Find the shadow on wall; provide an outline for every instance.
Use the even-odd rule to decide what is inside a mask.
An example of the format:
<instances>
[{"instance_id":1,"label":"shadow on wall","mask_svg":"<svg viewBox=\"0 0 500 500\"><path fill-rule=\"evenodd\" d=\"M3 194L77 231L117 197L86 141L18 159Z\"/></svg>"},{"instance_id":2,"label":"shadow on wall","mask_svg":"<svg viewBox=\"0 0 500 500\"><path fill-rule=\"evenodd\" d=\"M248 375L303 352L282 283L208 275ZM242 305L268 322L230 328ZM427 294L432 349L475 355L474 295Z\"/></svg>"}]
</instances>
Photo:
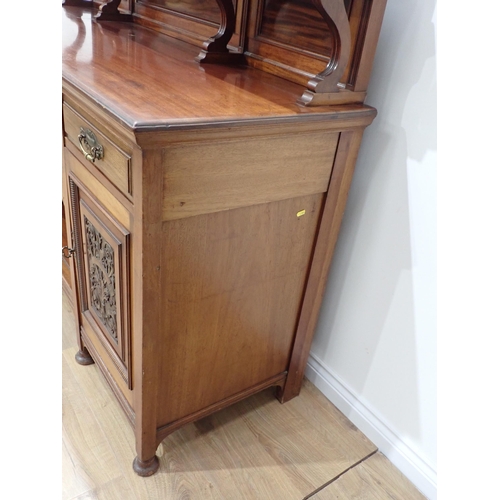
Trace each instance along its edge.
<instances>
[{"instance_id":1,"label":"shadow on wall","mask_svg":"<svg viewBox=\"0 0 500 500\"><path fill-rule=\"evenodd\" d=\"M423 2L401 0L388 3L376 56L367 102L378 109L379 115L365 133L358 160L312 349L312 353L357 395L364 399L396 430L417 440L421 434L419 387L419 366L417 358L417 340L421 334L416 316L417 295L427 292L415 286L415 243L412 239L411 182L409 175L410 166L420 166L428 153L436 150L436 81L434 24L435 0Z\"/></svg>"}]
</instances>

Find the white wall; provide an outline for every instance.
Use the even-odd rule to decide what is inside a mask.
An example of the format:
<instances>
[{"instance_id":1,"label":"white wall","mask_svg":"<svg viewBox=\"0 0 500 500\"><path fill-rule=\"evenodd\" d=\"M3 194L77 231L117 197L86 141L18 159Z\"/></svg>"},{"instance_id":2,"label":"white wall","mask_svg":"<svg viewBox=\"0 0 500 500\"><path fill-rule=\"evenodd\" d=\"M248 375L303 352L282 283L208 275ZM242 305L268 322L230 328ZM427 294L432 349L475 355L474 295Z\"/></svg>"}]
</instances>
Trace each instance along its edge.
<instances>
[{"instance_id":1,"label":"white wall","mask_svg":"<svg viewBox=\"0 0 500 500\"><path fill-rule=\"evenodd\" d=\"M379 113L375 121L366 131L357 164L306 374L380 449L428 498L435 498L436 466L436 128L436 0L389 0L380 38L367 100Z\"/></svg>"}]
</instances>

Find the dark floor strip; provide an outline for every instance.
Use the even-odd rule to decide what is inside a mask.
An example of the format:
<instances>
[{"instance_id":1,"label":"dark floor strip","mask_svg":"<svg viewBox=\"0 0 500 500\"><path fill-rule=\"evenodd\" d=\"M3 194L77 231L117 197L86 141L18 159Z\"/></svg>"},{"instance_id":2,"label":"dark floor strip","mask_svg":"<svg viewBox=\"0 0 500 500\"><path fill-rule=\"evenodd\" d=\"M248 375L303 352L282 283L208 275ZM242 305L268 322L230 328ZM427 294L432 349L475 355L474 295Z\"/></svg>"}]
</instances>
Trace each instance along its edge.
<instances>
[{"instance_id":1,"label":"dark floor strip","mask_svg":"<svg viewBox=\"0 0 500 500\"><path fill-rule=\"evenodd\" d=\"M331 484L350 470L356 467L363 462L378 452L378 449L377 449L345 470L309 494L302 499L304 500L308 500L320 491L326 487Z\"/></svg>"}]
</instances>

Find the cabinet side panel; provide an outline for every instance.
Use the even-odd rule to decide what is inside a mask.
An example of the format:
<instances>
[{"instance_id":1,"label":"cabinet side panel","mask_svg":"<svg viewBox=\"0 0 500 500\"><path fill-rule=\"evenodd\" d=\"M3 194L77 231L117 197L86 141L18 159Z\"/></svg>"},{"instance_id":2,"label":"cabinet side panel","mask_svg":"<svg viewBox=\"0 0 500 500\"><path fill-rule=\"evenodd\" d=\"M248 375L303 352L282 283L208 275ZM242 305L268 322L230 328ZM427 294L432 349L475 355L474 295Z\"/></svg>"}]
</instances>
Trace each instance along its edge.
<instances>
[{"instance_id":1,"label":"cabinet side panel","mask_svg":"<svg viewBox=\"0 0 500 500\"><path fill-rule=\"evenodd\" d=\"M159 392L158 425L164 425L233 395L287 370L290 354L323 202L323 193L166 222L163 227L161 275L162 283L162 305L161 330L157 353L161 363Z\"/></svg>"}]
</instances>

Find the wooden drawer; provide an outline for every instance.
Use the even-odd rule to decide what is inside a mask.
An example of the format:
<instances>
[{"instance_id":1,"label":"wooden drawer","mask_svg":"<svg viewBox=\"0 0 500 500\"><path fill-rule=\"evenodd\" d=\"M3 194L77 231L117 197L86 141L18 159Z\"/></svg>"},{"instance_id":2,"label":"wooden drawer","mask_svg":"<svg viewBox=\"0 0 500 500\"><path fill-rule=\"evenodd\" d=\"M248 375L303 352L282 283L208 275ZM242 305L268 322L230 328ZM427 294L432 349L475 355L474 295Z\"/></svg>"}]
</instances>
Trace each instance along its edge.
<instances>
[{"instance_id":1,"label":"wooden drawer","mask_svg":"<svg viewBox=\"0 0 500 500\"><path fill-rule=\"evenodd\" d=\"M118 189L130 198L132 194L132 180L131 176L132 160L132 153L119 146L113 138L111 133L101 130L64 102L63 111L65 139L72 143L79 150L83 162L92 164Z\"/></svg>"},{"instance_id":2,"label":"wooden drawer","mask_svg":"<svg viewBox=\"0 0 500 500\"><path fill-rule=\"evenodd\" d=\"M309 133L273 135L258 137L249 137L174 145L166 148L163 153L163 220L167 221L294 198L326 192L329 185L339 134L331 131L318 131Z\"/></svg>"}]
</instances>

